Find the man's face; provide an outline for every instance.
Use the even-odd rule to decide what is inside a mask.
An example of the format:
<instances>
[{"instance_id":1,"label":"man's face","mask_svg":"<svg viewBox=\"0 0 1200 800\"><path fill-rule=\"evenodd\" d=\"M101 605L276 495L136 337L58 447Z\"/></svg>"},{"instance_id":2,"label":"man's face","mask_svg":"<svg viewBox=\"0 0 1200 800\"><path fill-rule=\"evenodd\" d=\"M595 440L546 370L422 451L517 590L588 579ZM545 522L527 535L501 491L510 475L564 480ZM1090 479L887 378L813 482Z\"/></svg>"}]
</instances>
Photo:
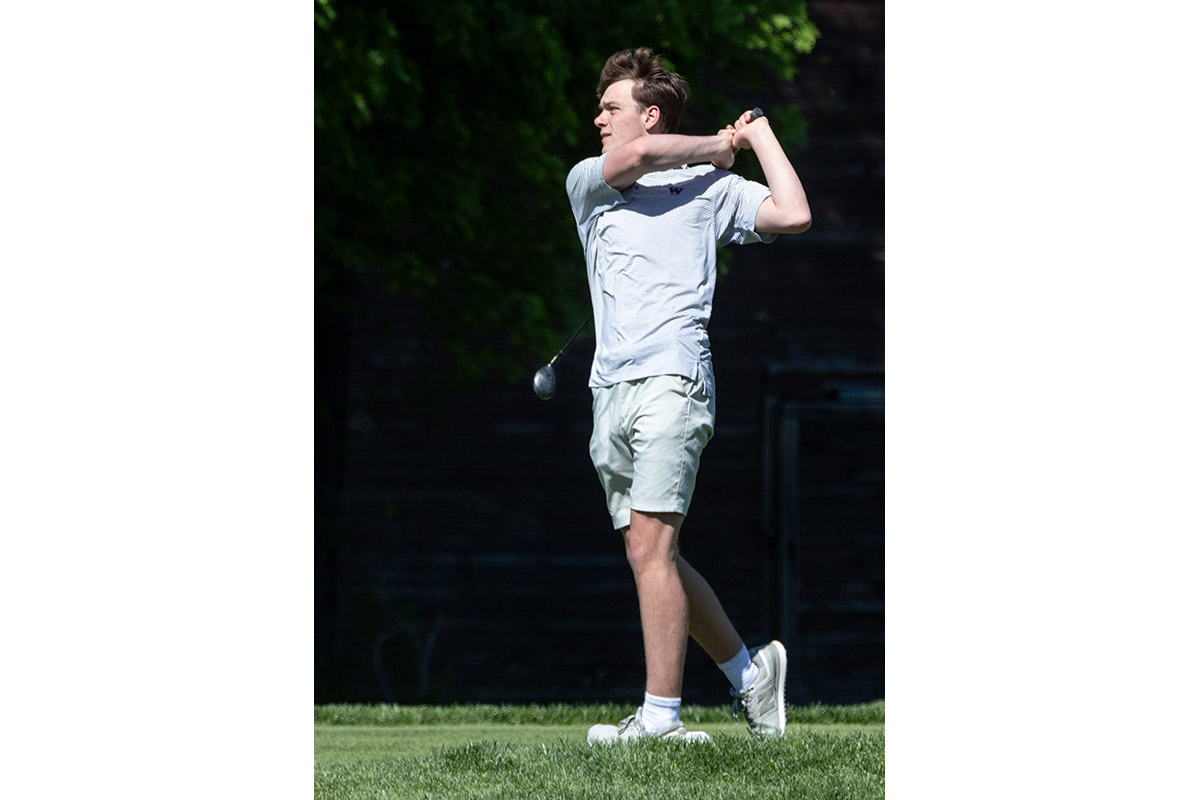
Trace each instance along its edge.
<instances>
[{"instance_id":1,"label":"man's face","mask_svg":"<svg viewBox=\"0 0 1200 800\"><path fill-rule=\"evenodd\" d=\"M593 122L600 130L602 145L601 153L605 153L617 148L640 136L648 134L645 125L647 118L647 112L639 109L631 94L635 82L631 79L624 79L613 83L606 89L600 101L600 112Z\"/></svg>"}]
</instances>

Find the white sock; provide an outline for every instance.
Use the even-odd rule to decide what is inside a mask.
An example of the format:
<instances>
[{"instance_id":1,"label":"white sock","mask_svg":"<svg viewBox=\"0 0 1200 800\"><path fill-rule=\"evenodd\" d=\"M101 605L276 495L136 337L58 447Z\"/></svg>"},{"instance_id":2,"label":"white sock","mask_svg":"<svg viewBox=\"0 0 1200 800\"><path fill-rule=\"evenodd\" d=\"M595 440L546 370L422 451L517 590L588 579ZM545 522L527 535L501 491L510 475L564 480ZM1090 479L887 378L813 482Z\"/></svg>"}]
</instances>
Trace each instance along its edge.
<instances>
[{"instance_id":1,"label":"white sock","mask_svg":"<svg viewBox=\"0 0 1200 800\"><path fill-rule=\"evenodd\" d=\"M759 672L758 666L752 663L747 647L743 644L738 654L728 661L718 665L736 691L743 692L748 690L752 685Z\"/></svg>"},{"instance_id":2,"label":"white sock","mask_svg":"<svg viewBox=\"0 0 1200 800\"><path fill-rule=\"evenodd\" d=\"M641 708L640 717L643 726L649 734L662 731L680 721L681 698L665 698L656 696L647 692L644 696L644 702Z\"/></svg>"}]
</instances>

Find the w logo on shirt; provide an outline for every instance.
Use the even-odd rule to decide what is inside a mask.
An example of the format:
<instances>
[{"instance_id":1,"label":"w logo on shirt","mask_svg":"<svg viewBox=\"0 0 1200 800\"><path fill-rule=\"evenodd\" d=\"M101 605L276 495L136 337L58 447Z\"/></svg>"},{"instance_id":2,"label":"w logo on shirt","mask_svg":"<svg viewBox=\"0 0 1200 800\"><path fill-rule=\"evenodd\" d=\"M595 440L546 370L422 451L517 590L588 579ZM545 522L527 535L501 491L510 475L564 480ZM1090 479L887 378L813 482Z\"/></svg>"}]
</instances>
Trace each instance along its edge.
<instances>
[{"instance_id":1,"label":"w logo on shirt","mask_svg":"<svg viewBox=\"0 0 1200 800\"><path fill-rule=\"evenodd\" d=\"M669 186L669 191L674 195L679 195L682 191L682 187L676 186Z\"/></svg>"}]
</instances>

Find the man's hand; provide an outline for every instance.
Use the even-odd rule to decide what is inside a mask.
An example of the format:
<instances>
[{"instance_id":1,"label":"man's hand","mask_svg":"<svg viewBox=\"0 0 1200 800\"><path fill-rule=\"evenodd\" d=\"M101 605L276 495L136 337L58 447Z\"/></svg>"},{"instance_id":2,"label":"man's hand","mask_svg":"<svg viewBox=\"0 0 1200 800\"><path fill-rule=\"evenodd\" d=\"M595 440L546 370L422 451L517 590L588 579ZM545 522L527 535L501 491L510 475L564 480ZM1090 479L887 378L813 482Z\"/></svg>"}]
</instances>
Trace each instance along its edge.
<instances>
[{"instance_id":1,"label":"man's hand","mask_svg":"<svg viewBox=\"0 0 1200 800\"><path fill-rule=\"evenodd\" d=\"M727 170L731 169L734 163L737 148L733 144L734 127L730 126L726 126L726 128L717 132L717 136L722 138L722 139L728 147L728 153L722 153L712 160L712 164L717 168Z\"/></svg>"},{"instance_id":2,"label":"man's hand","mask_svg":"<svg viewBox=\"0 0 1200 800\"><path fill-rule=\"evenodd\" d=\"M733 126L727 126L728 130L734 131L732 142L735 150L742 149L755 150L754 144L759 137L770 130L769 123L765 116L755 114L758 109L745 111L735 122Z\"/></svg>"}]
</instances>

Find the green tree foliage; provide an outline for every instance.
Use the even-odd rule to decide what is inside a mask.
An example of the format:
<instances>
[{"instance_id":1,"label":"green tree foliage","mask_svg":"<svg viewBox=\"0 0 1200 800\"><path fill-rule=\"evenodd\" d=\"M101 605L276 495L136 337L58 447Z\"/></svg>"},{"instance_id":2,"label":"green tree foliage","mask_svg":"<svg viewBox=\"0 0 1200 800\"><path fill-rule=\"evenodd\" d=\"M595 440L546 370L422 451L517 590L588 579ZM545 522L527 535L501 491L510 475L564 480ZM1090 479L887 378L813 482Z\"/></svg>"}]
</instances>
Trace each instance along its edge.
<instances>
[{"instance_id":1,"label":"green tree foliage","mask_svg":"<svg viewBox=\"0 0 1200 800\"><path fill-rule=\"evenodd\" d=\"M624 4L571 3L560 0L399 0L317 0L315 42L315 240L318 314L345 301L346 275L408 294L454 355L458 374L478 375L491 368L509 377L528 377L529 362L547 358L588 313L585 271L564 188L565 175L575 160L598 153L595 87L600 66L616 50L646 45L661 53L693 86L682 132L715 131L742 111L730 97L793 78L798 54L810 51L819 35L798 0L656 0ZM800 117L780 110L771 117L779 135L794 142L803 133Z\"/></svg>"}]
</instances>

